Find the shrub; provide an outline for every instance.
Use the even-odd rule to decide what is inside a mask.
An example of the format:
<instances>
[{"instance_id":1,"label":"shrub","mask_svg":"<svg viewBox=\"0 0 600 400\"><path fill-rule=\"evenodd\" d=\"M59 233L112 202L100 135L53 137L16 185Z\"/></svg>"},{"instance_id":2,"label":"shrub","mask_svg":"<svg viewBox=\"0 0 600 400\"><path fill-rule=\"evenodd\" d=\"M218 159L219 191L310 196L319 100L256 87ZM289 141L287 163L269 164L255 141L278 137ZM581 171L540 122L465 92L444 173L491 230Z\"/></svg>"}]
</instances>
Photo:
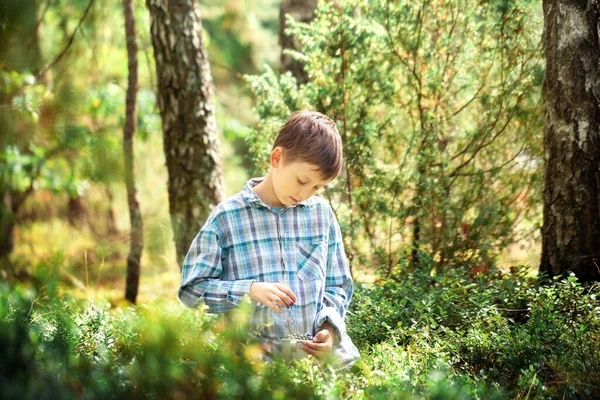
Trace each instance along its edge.
<instances>
[{"instance_id":1,"label":"shrub","mask_svg":"<svg viewBox=\"0 0 600 400\"><path fill-rule=\"evenodd\" d=\"M516 268L513 273L471 277L460 267L432 275L419 270L405 274L405 278L373 285L358 285L347 323L350 335L361 348L363 358L352 371L343 372L308 358L290 365L281 361L264 362L262 348L248 333L247 326L252 310L250 303L224 317L209 316L203 308L190 310L179 304L166 302L121 309L112 307L107 302L77 301L67 296L53 297L32 287L0 285L0 398L21 398L222 398L275 399L298 398L436 398L443 399L517 397L540 398L568 398L597 397L600 366L600 308L597 285L584 288L573 275L545 286L526 276L524 268Z\"/></svg>"},{"instance_id":2,"label":"shrub","mask_svg":"<svg viewBox=\"0 0 600 400\"><path fill-rule=\"evenodd\" d=\"M408 273L401 282L392 281L370 286L359 285L352 306L348 323L350 334L362 347L365 352L374 354L384 342L408 349L416 348L415 357L421 356L430 349L435 349L434 354L443 357L449 370L476 383L483 383L506 390L516 396L576 398L599 396L600 388L597 384L600 379L600 303L598 299L599 285L583 287L573 275L561 280L557 279L550 285L540 285L536 280L526 277L524 268L513 268L514 273L472 278L459 269L449 270L434 276L421 272ZM377 367L384 369L394 364L391 360Z\"/></svg>"},{"instance_id":3,"label":"shrub","mask_svg":"<svg viewBox=\"0 0 600 400\"><path fill-rule=\"evenodd\" d=\"M491 264L499 250L516 239L516 227L524 218L536 225L540 221L539 199L541 192L542 140L541 136L542 116L537 105L541 91L543 55L539 43L543 24L535 2L524 0L506 2L502 5L474 0L455 2L436 0L421 3L357 0L343 0L336 2L321 2L311 24L290 21L290 31L301 45L301 51L293 53L303 64L311 80L300 87L290 73L279 75L269 68L261 75L247 78L256 101L254 109L260 121L248 136L249 149L258 170L264 172L275 134L294 110L309 108L325 113L337 122L343 140L345 164L344 172L326 193L337 213L347 243L346 250L352 263L376 265L389 276L405 252L415 250L415 258L427 252L442 264Z\"/></svg>"}]
</instances>

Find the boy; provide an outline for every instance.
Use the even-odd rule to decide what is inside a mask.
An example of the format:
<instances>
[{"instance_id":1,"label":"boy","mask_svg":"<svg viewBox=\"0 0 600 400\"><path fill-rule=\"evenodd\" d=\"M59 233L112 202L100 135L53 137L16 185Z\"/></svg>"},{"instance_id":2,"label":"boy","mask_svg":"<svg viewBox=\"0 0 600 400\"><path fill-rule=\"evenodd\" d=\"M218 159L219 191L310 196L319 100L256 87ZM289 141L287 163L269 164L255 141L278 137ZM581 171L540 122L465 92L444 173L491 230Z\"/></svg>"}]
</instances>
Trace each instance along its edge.
<instances>
[{"instance_id":1,"label":"boy","mask_svg":"<svg viewBox=\"0 0 600 400\"><path fill-rule=\"evenodd\" d=\"M339 176L342 166L342 145L340 135L334 122L324 115L317 112L304 111L293 114L280 131L274 143L270 158L270 168L266 177L250 179L241 192L222 202L213 211L192 243L183 265L181 286L178 293L180 300L190 308L203 301L212 312L222 313L235 308L246 294L257 304L252 320L252 326L263 340L281 350L281 339L289 335L313 334L313 339L301 341L300 347L307 353L320 358L333 354L341 366L349 366L359 358L359 353L347 334L344 317L354 289L346 259L339 225L329 204L313 194Z\"/></svg>"}]
</instances>

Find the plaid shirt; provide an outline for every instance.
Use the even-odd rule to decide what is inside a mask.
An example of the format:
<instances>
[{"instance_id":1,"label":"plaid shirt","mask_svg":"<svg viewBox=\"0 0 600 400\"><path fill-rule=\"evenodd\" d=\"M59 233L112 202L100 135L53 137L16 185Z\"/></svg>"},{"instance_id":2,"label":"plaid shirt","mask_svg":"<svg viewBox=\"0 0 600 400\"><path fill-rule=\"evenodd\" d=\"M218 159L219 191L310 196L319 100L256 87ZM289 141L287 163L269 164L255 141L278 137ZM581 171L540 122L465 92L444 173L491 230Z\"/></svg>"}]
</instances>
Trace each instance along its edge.
<instances>
[{"instance_id":1,"label":"plaid shirt","mask_svg":"<svg viewBox=\"0 0 600 400\"><path fill-rule=\"evenodd\" d=\"M192 243L183 264L181 286L178 293L180 299L186 306L195 307L202 301L209 307L210 312L221 313L235 308L248 292L253 281L282 283L290 286L297 298L296 303L278 313L257 302L251 326L263 339L267 339L279 346L281 338L291 333L310 333L314 336L327 319L337 330L335 352L346 361L355 360L360 356L347 334L344 317L353 292L353 285L345 255L340 229L331 207L323 200L315 196L293 206L276 209L265 204L252 188L263 179L250 179L241 192L220 203L213 211Z\"/></svg>"}]
</instances>

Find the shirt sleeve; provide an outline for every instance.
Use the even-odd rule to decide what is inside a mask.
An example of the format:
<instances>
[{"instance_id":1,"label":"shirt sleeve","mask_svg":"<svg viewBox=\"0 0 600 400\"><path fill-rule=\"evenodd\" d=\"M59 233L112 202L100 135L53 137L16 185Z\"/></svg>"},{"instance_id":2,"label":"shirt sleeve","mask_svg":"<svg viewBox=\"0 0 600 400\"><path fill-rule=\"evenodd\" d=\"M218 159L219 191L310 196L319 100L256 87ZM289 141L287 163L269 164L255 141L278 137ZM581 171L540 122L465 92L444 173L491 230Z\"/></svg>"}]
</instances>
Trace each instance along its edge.
<instances>
[{"instance_id":1,"label":"shirt sleeve","mask_svg":"<svg viewBox=\"0 0 600 400\"><path fill-rule=\"evenodd\" d=\"M178 292L178 296L182 303L190 307L196 307L202 301L209 307L209 311L215 313L221 313L235 308L249 291L253 280L245 280L223 281L222 247L219 242L219 232L212 219L207 221L193 241L183 263L182 270L181 285Z\"/></svg>"},{"instance_id":2,"label":"shirt sleeve","mask_svg":"<svg viewBox=\"0 0 600 400\"><path fill-rule=\"evenodd\" d=\"M323 307L317 314L316 323L317 331L327 319L337 331L336 340L337 345L343 336L346 335L346 326L344 320L349 303L353 293L353 284L345 254L340 227L331 208L330 213L331 222L329 230L327 257L327 264L325 288Z\"/></svg>"}]
</instances>

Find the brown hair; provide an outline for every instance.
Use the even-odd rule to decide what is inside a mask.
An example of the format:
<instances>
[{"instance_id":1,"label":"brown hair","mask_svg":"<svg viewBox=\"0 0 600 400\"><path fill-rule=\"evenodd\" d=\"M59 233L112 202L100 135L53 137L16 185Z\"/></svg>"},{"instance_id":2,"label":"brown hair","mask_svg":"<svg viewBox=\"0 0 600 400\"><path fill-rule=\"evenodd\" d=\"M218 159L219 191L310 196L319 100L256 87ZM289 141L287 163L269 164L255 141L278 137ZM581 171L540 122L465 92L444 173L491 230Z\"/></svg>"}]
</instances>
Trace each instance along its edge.
<instances>
[{"instance_id":1,"label":"brown hair","mask_svg":"<svg viewBox=\"0 0 600 400\"><path fill-rule=\"evenodd\" d=\"M289 163L294 161L311 163L319 167L322 177L327 180L335 178L341 171L342 167L343 153L341 137L334 121L325 115L315 111L300 111L293 114L281 129L273 145L273 149L279 146L283 149L283 163Z\"/></svg>"}]
</instances>

